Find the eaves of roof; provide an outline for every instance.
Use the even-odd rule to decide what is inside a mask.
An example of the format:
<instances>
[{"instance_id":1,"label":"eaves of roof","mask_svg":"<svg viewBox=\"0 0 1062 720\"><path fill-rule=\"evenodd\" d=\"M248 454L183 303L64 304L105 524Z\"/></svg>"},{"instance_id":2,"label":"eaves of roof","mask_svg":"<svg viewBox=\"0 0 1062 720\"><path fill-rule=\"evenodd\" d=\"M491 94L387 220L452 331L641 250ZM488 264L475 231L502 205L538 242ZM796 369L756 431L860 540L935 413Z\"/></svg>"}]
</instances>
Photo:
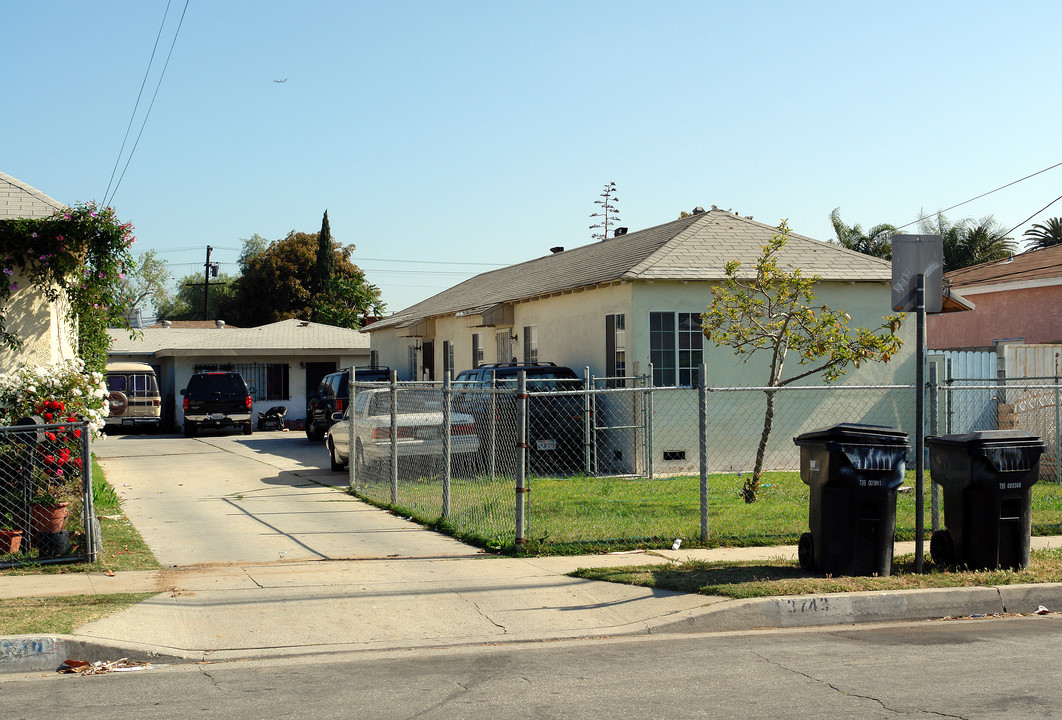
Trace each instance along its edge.
<instances>
[{"instance_id":1,"label":"eaves of roof","mask_svg":"<svg viewBox=\"0 0 1062 720\"><path fill-rule=\"evenodd\" d=\"M953 287L962 289L965 294L1001 290L1023 285L1028 286L1037 286L1062 284L1062 244L1046 248L1028 251L1003 260L993 261L951 271L944 275L945 281Z\"/></svg>"},{"instance_id":2,"label":"eaves of roof","mask_svg":"<svg viewBox=\"0 0 1062 720\"><path fill-rule=\"evenodd\" d=\"M750 275L764 246L777 232L777 228L720 210L714 210L685 217L657 226L480 274L368 326L365 332L417 323L420 319L466 313L501 303L514 303L585 288L637 280L718 280L725 277L725 263L737 259ZM890 281L891 263L791 232L788 243L780 255L780 266L787 269L800 268L807 275L818 275L823 280L863 281Z\"/></svg>"},{"instance_id":3,"label":"eaves of roof","mask_svg":"<svg viewBox=\"0 0 1062 720\"><path fill-rule=\"evenodd\" d=\"M65 209L65 205L55 200L39 190L7 174L0 172L0 219L30 218L49 217L57 210Z\"/></svg>"},{"instance_id":4,"label":"eaves of roof","mask_svg":"<svg viewBox=\"0 0 1062 720\"><path fill-rule=\"evenodd\" d=\"M356 330L296 320L286 320L254 328L206 329L189 329L153 327L140 330L132 339L127 330L109 330L112 341L110 352L114 354L169 356L256 354L261 355L274 354L279 355L321 353L337 354L369 348L369 338Z\"/></svg>"}]
</instances>

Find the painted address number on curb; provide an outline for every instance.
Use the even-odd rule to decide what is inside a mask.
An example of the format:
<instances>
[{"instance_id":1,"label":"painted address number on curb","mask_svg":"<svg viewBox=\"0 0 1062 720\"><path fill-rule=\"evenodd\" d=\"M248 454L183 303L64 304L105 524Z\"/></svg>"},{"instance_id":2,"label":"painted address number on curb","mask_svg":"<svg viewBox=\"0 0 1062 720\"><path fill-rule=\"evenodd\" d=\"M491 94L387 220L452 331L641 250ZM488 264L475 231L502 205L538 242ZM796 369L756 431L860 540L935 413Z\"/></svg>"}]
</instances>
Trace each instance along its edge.
<instances>
[{"instance_id":1,"label":"painted address number on curb","mask_svg":"<svg viewBox=\"0 0 1062 720\"><path fill-rule=\"evenodd\" d=\"M788 599L784 601L790 614L798 614L824 612L829 611L829 598L825 597L817 598L804 598Z\"/></svg>"}]
</instances>

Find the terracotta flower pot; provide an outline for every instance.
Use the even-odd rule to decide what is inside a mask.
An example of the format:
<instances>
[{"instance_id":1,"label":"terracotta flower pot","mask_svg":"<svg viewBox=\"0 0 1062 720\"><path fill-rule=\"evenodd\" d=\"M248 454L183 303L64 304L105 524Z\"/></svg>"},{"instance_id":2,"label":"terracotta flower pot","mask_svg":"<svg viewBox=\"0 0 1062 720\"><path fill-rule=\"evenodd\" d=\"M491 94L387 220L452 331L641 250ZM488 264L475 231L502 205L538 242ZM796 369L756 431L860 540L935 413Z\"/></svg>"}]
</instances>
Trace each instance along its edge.
<instances>
[{"instance_id":1,"label":"terracotta flower pot","mask_svg":"<svg viewBox=\"0 0 1062 720\"><path fill-rule=\"evenodd\" d=\"M17 553L20 549L21 545L22 532L19 530L0 530L0 555Z\"/></svg>"},{"instance_id":2,"label":"terracotta flower pot","mask_svg":"<svg viewBox=\"0 0 1062 720\"><path fill-rule=\"evenodd\" d=\"M34 533L50 533L59 532L64 529L68 515L68 502L62 502L57 504L43 505L31 505L31 523Z\"/></svg>"}]
</instances>

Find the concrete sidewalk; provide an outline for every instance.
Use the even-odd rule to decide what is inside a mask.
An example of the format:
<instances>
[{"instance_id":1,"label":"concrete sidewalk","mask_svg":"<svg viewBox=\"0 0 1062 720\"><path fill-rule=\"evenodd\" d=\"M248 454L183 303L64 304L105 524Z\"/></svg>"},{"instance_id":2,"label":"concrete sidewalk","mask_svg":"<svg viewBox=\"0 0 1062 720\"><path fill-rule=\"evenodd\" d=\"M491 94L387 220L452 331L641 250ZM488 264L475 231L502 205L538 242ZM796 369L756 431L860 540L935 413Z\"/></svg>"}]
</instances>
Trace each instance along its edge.
<instances>
[{"instance_id":1,"label":"concrete sidewalk","mask_svg":"<svg viewBox=\"0 0 1062 720\"><path fill-rule=\"evenodd\" d=\"M464 557L413 557L344 561L309 561L232 564L125 573L12 576L0 580L0 598L151 592L158 594L119 613L83 627L68 637L0 637L0 671L52 670L68 658L94 661L127 658L160 662L226 660L340 652L668 633L693 633L923 619L1008 612L1033 613L1042 605L1051 610L1062 610L1062 584L839 594L742 600L683 594L566 577L575 568L661 563L691 559L730 561L796 557L794 547L659 551L572 557L507 558L471 553ZM1062 547L1062 538L1034 538L1035 547ZM896 553L913 552L913 543L898 543Z\"/></svg>"}]
</instances>

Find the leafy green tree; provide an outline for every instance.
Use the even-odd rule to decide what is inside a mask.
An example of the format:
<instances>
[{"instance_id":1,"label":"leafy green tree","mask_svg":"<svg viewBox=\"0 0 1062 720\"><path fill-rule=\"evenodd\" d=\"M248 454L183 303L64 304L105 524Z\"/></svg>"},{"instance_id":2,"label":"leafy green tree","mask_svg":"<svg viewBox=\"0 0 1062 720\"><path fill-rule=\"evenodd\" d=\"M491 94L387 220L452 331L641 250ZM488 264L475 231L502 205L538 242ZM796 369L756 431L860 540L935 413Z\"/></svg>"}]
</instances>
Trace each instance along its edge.
<instances>
[{"instance_id":1,"label":"leafy green tree","mask_svg":"<svg viewBox=\"0 0 1062 720\"><path fill-rule=\"evenodd\" d=\"M891 261L891 238L898 230L892 225L883 223L872 227L866 233L859 224L847 225L843 222L840 216L840 208L835 208L830 215L831 222L835 231L837 243L848 249Z\"/></svg>"},{"instance_id":2,"label":"leafy green tree","mask_svg":"<svg viewBox=\"0 0 1062 720\"><path fill-rule=\"evenodd\" d=\"M765 418L752 476L744 482L743 497L750 503L756 501L767 446L773 425L777 389L821 372L824 382L832 382L842 376L850 366L858 367L865 361L887 362L901 347L902 341L895 335L901 324L901 315L887 315L877 329L849 328L850 315L817 302L812 288L821 280L818 276L805 277L799 268L787 271L779 267L778 258L787 243L790 231L787 222L783 221L757 261L755 276L748 279L739 276L740 261L729 261L725 267L726 279L712 289L712 303L701 317L704 335L718 346L728 346L747 360L764 350L769 357ZM790 351L799 355L799 370L786 376L785 363Z\"/></svg>"},{"instance_id":3,"label":"leafy green tree","mask_svg":"<svg viewBox=\"0 0 1062 720\"><path fill-rule=\"evenodd\" d=\"M919 222L919 232L923 234L933 234L942 236L945 272L996 260L1005 259L1014 253L1016 246L1015 242L1006 236L1006 231L990 215L978 220L969 218L952 223L939 211L934 217L923 217Z\"/></svg>"},{"instance_id":4,"label":"leafy green tree","mask_svg":"<svg viewBox=\"0 0 1062 720\"><path fill-rule=\"evenodd\" d=\"M324 322L323 317L334 319L340 316L338 304L349 302L348 312L342 315L346 327L358 328L364 315L382 313L384 307L377 287L366 282L364 274L350 259L354 246L333 247L334 273L331 285L322 292L315 292L313 286L317 264L319 235L292 231L286 238L274 242L262 252L248 258L242 273L234 284L232 294L223 299L219 307L220 315L235 325L251 327L291 318L309 319Z\"/></svg>"},{"instance_id":5,"label":"leafy green tree","mask_svg":"<svg viewBox=\"0 0 1062 720\"><path fill-rule=\"evenodd\" d=\"M256 233L249 238L245 238L241 240L242 246L240 255L237 261L240 269L241 273L246 269L251 258L264 252L269 247L270 241L266 238Z\"/></svg>"},{"instance_id":6,"label":"leafy green tree","mask_svg":"<svg viewBox=\"0 0 1062 720\"><path fill-rule=\"evenodd\" d=\"M1045 224L1037 223L1031 226L1022 236L1028 238L1032 241L1034 248L1041 249L1055 245L1062 244L1062 218L1056 217L1047 220Z\"/></svg>"},{"instance_id":7,"label":"leafy green tree","mask_svg":"<svg viewBox=\"0 0 1062 720\"><path fill-rule=\"evenodd\" d=\"M143 308L143 302L149 301L153 309L172 301L172 296L167 287L170 277L169 270L166 261L160 258L156 250L149 250L138 256L125 274L120 283L123 296L130 308Z\"/></svg>"},{"instance_id":8,"label":"leafy green tree","mask_svg":"<svg viewBox=\"0 0 1062 720\"><path fill-rule=\"evenodd\" d=\"M202 273L193 273L176 281L174 292L161 302L155 304L156 317L159 321L166 320L227 319L221 312L220 307L232 293L236 277L224 273L210 280L207 310L208 318L203 318L203 308L204 278Z\"/></svg>"}]
</instances>

